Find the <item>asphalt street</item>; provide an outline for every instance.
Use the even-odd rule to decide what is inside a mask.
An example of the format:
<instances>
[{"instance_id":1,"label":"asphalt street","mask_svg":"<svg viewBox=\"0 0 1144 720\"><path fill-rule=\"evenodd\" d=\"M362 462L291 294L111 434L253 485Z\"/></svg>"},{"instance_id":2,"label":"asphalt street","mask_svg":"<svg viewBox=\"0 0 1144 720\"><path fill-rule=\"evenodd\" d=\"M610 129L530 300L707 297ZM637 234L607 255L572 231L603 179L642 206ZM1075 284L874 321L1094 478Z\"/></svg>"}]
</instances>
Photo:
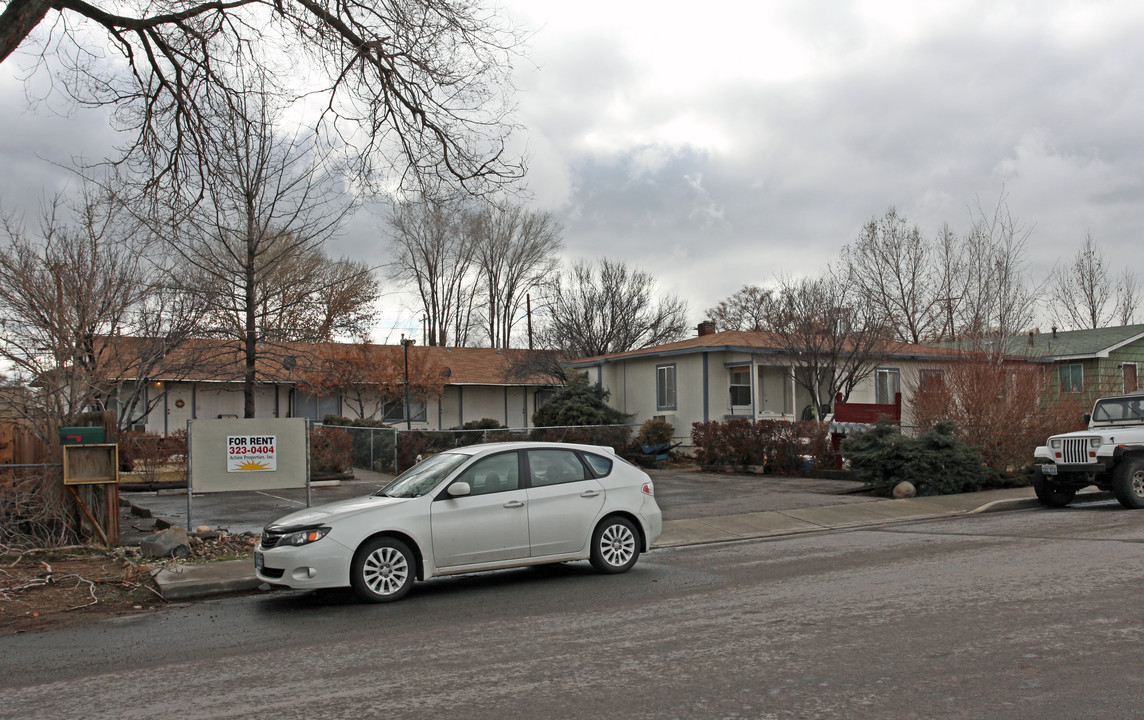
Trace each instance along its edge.
<instances>
[{"instance_id":1,"label":"asphalt street","mask_svg":"<svg viewBox=\"0 0 1144 720\"><path fill-rule=\"evenodd\" d=\"M175 606L148 616L0 639L0 718L156 718L311 718L602 718L1121 718L1138 716L1140 688L1144 686L1144 629L1139 622L1139 590L1144 580L1144 514L1122 510L1112 501L1059 510L1027 510L743 542L655 550L625 576L598 576L582 563L437 580L419 585L404 602L383 606L361 605L348 592L266 594Z\"/></svg>"}]
</instances>

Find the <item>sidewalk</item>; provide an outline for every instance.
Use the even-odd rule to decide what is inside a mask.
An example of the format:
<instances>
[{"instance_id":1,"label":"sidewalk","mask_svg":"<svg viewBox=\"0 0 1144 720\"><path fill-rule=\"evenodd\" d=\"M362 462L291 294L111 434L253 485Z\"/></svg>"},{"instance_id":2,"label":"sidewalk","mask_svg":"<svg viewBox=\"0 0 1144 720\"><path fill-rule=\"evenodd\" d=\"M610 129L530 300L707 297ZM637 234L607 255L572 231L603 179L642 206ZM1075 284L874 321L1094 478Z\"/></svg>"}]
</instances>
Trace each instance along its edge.
<instances>
[{"instance_id":1,"label":"sidewalk","mask_svg":"<svg viewBox=\"0 0 1144 720\"><path fill-rule=\"evenodd\" d=\"M1032 488L1018 488L954 495L905 499L875 499L865 502L844 502L803 508L754 512L664 521L662 534L653 547L665 548L794 535L841 529L850 529L979 513L1017 510L1039 507ZM202 564L182 564L163 569L156 574L155 579L164 597L171 600L180 600L255 589L261 584L254 576L252 560L237 560ZM1112 498L1110 494L1091 489L1080 493L1074 503L1102 501ZM322 502L329 502L332 494L340 495L353 491L361 495L361 487L323 493Z\"/></svg>"}]
</instances>

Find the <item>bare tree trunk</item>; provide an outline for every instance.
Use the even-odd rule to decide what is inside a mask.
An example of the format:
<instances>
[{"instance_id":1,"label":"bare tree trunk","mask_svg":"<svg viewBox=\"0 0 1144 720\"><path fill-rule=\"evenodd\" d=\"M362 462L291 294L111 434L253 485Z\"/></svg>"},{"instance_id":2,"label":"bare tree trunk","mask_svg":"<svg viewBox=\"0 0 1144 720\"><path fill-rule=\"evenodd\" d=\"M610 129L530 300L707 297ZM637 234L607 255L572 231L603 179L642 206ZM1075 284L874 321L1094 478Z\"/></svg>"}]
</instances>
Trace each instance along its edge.
<instances>
[{"instance_id":1,"label":"bare tree trunk","mask_svg":"<svg viewBox=\"0 0 1144 720\"><path fill-rule=\"evenodd\" d=\"M50 0L11 0L4 12L0 14L0 64L4 61L25 39L43 19L52 7Z\"/></svg>"},{"instance_id":2,"label":"bare tree trunk","mask_svg":"<svg viewBox=\"0 0 1144 720\"><path fill-rule=\"evenodd\" d=\"M257 265L256 242L260 234L255 226L254 205L253 200L249 194L246 198L246 231L244 277L245 284L244 289L244 379L243 384L244 418L255 418L254 390L255 392L258 333L257 320L258 299L256 293L256 273Z\"/></svg>"}]
</instances>

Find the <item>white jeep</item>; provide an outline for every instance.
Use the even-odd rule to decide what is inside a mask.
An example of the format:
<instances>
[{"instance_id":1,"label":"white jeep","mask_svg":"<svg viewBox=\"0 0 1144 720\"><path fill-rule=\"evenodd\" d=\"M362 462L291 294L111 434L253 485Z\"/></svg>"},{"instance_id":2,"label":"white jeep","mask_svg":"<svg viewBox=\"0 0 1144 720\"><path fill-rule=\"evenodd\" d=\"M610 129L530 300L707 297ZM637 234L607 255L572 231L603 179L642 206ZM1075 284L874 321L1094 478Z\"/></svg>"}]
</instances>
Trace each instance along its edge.
<instances>
[{"instance_id":1,"label":"white jeep","mask_svg":"<svg viewBox=\"0 0 1144 720\"><path fill-rule=\"evenodd\" d=\"M1034 487L1039 501L1046 506L1063 507L1070 503L1079 489L1091 485L1113 492L1120 504L1127 508L1144 508L1144 390L1121 395L1097 399L1090 415L1085 415L1089 429L1052 436L1035 451Z\"/></svg>"}]
</instances>

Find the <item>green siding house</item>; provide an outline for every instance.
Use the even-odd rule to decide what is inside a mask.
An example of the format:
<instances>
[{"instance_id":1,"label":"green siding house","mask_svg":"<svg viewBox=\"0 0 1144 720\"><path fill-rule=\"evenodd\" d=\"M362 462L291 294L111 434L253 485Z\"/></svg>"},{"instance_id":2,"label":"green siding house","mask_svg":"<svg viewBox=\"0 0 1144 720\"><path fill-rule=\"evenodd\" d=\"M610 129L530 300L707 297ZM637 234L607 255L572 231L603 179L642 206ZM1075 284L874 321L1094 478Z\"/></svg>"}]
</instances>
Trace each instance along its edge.
<instances>
[{"instance_id":1,"label":"green siding house","mask_svg":"<svg viewBox=\"0 0 1144 720\"><path fill-rule=\"evenodd\" d=\"M1008 339L1004 351L1007 356L1025 358L1050 364L1053 370L1046 373L1047 387L1061 393L1079 393L1094 397L1133 391L1139 389L1139 371L1144 362L1144 324L1088 330L1037 332Z\"/></svg>"}]
</instances>

